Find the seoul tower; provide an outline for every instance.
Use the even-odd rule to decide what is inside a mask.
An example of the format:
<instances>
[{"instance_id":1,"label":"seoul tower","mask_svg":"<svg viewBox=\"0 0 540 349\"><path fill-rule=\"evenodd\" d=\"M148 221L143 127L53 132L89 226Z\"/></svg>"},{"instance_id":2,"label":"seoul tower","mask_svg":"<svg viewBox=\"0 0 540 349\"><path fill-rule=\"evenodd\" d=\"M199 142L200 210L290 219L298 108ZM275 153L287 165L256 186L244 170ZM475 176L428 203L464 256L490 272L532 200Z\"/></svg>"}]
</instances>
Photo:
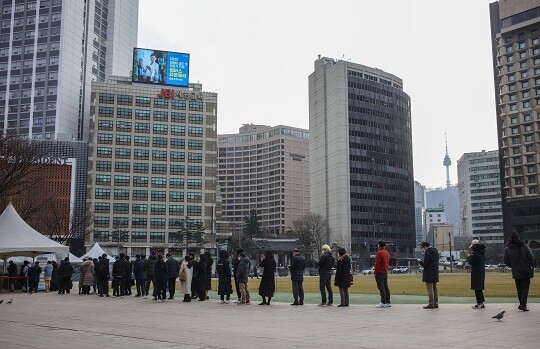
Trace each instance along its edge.
<instances>
[{"instance_id":1,"label":"seoul tower","mask_svg":"<svg viewBox=\"0 0 540 349\"><path fill-rule=\"evenodd\" d=\"M449 169L451 162L450 158L448 154L448 150L446 134L445 132L446 154L444 158L443 164L446 168L446 176L447 180L446 181L446 185L447 189L450 188L450 184Z\"/></svg>"}]
</instances>

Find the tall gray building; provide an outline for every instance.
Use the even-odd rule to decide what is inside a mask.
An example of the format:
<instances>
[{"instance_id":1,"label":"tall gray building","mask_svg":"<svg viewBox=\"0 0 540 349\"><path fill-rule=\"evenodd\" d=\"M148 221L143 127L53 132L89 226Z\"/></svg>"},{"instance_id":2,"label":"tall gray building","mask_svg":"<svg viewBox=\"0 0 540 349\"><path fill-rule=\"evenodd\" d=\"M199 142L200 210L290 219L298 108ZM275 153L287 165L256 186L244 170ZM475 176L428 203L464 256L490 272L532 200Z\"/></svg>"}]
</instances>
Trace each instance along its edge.
<instances>
[{"instance_id":1,"label":"tall gray building","mask_svg":"<svg viewBox=\"0 0 540 349\"><path fill-rule=\"evenodd\" d=\"M96 0L78 1L56 0L3 0L1 4L0 37L0 130L8 134L19 134L36 139L87 140L88 136L91 82L103 82L111 75L130 76L133 48L137 43L138 15L138 0Z\"/></svg>"},{"instance_id":2,"label":"tall gray building","mask_svg":"<svg viewBox=\"0 0 540 349\"><path fill-rule=\"evenodd\" d=\"M426 188L420 182L416 181L414 183L414 194L415 202L414 200L415 210L415 219L416 241L418 247L422 241L425 241L424 226L424 212L426 208Z\"/></svg>"},{"instance_id":3,"label":"tall gray building","mask_svg":"<svg viewBox=\"0 0 540 349\"><path fill-rule=\"evenodd\" d=\"M540 238L539 160L539 136L540 126L538 122L540 113L540 0L523 1L507 0L490 3L491 35L495 96L497 114L496 118L499 142L500 171L504 234L507 241L511 232L526 233L527 238Z\"/></svg>"},{"instance_id":4,"label":"tall gray building","mask_svg":"<svg viewBox=\"0 0 540 349\"><path fill-rule=\"evenodd\" d=\"M458 177L460 220L460 236L464 236L478 238L484 243L503 243L503 235L501 202L499 168L499 155L497 150L493 151L486 151L466 153L458 160Z\"/></svg>"},{"instance_id":5,"label":"tall gray building","mask_svg":"<svg viewBox=\"0 0 540 349\"><path fill-rule=\"evenodd\" d=\"M315 70L309 77L310 157L310 210L328 219L330 231L327 242L351 246L352 255L358 265L367 264L367 255L375 249L379 239L388 240L392 258L412 257L416 241L415 226L414 192L410 98L403 90L402 79L381 70L350 62L320 56L315 62Z\"/></svg>"}]
</instances>

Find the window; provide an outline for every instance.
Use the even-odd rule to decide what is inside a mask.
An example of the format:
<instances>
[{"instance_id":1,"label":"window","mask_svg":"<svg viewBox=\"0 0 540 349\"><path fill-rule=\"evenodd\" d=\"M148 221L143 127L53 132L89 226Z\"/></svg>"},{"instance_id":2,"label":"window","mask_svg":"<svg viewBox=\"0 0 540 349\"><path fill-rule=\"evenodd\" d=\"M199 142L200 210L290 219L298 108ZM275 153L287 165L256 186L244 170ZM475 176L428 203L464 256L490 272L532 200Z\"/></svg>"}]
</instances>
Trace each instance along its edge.
<instances>
[{"instance_id":1,"label":"window","mask_svg":"<svg viewBox=\"0 0 540 349\"><path fill-rule=\"evenodd\" d=\"M110 104L114 104L114 94L106 93L100 93L99 96L99 102L102 103Z\"/></svg>"},{"instance_id":2,"label":"window","mask_svg":"<svg viewBox=\"0 0 540 349\"><path fill-rule=\"evenodd\" d=\"M117 95L117 104L120 105L132 105L133 101L133 97L130 95Z\"/></svg>"},{"instance_id":3,"label":"window","mask_svg":"<svg viewBox=\"0 0 540 349\"><path fill-rule=\"evenodd\" d=\"M527 173L535 173L535 165L530 165L526 167L527 169Z\"/></svg>"},{"instance_id":4,"label":"window","mask_svg":"<svg viewBox=\"0 0 540 349\"><path fill-rule=\"evenodd\" d=\"M114 112L114 111L113 107L109 107L99 106L98 113L99 116L102 117L112 117Z\"/></svg>"},{"instance_id":5,"label":"window","mask_svg":"<svg viewBox=\"0 0 540 349\"><path fill-rule=\"evenodd\" d=\"M528 187L528 193L531 194L536 194L537 192L537 187Z\"/></svg>"},{"instance_id":6,"label":"window","mask_svg":"<svg viewBox=\"0 0 540 349\"><path fill-rule=\"evenodd\" d=\"M169 200L172 202L183 202L184 200L184 193L182 192L173 191L169 192Z\"/></svg>"},{"instance_id":7,"label":"window","mask_svg":"<svg viewBox=\"0 0 540 349\"><path fill-rule=\"evenodd\" d=\"M202 179L188 179L187 182L187 188L190 189L202 189Z\"/></svg>"},{"instance_id":8,"label":"window","mask_svg":"<svg viewBox=\"0 0 540 349\"><path fill-rule=\"evenodd\" d=\"M168 112L164 111L154 111L153 116L153 120L155 121L168 122Z\"/></svg>"},{"instance_id":9,"label":"window","mask_svg":"<svg viewBox=\"0 0 540 349\"><path fill-rule=\"evenodd\" d=\"M134 139L134 145L137 146L149 146L149 142L150 140L148 136L135 136Z\"/></svg>"},{"instance_id":10,"label":"window","mask_svg":"<svg viewBox=\"0 0 540 349\"><path fill-rule=\"evenodd\" d=\"M198 203L202 202L202 193L198 192L188 192L187 195L187 202L193 202Z\"/></svg>"},{"instance_id":11,"label":"window","mask_svg":"<svg viewBox=\"0 0 540 349\"><path fill-rule=\"evenodd\" d=\"M154 100L154 107L157 108L168 108L169 106L169 101L168 99L156 98Z\"/></svg>"},{"instance_id":12,"label":"window","mask_svg":"<svg viewBox=\"0 0 540 349\"><path fill-rule=\"evenodd\" d=\"M135 112L135 118L141 120L149 120L150 118L150 112L151 111L147 110L136 109Z\"/></svg>"},{"instance_id":13,"label":"window","mask_svg":"<svg viewBox=\"0 0 540 349\"><path fill-rule=\"evenodd\" d=\"M128 214L129 212L129 204L127 203L113 203L113 213L116 214Z\"/></svg>"},{"instance_id":14,"label":"window","mask_svg":"<svg viewBox=\"0 0 540 349\"><path fill-rule=\"evenodd\" d=\"M112 156L112 148L108 147L97 147L97 157L104 158L111 158Z\"/></svg>"},{"instance_id":15,"label":"window","mask_svg":"<svg viewBox=\"0 0 540 349\"><path fill-rule=\"evenodd\" d=\"M525 147L525 152L534 152L534 145L528 145L526 146Z\"/></svg>"},{"instance_id":16,"label":"window","mask_svg":"<svg viewBox=\"0 0 540 349\"><path fill-rule=\"evenodd\" d=\"M536 176L529 176L527 177L528 181L529 184L534 183L536 183Z\"/></svg>"},{"instance_id":17,"label":"window","mask_svg":"<svg viewBox=\"0 0 540 349\"><path fill-rule=\"evenodd\" d=\"M104 217L96 216L94 219L94 226L97 227L109 227L109 217ZM108 236L108 231L107 233L107 238Z\"/></svg>"},{"instance_id":18,"label":"window","mask_svg":"<svg viewBox=\"0 0 540 349\"><path fill-rule=\"evenodd\" d=\"M135 132L140 133L149 133L150 131L150 124L148 123L142 123L136 122L135 125Z\"/></svg>"},{"instance_id":19,"label":"window","mask_svg":"<svg viewBox=\"0 0 540 349\"><path fill-rule=\"evenodd\" d=\"M110 199L110 189L98 188L96 188L95 191L95 198L98 199Z\"/></svg>"},{"instance_id":20,"label":"window","mask_svg":"<svg viewBox=\"0 0 540 349\"><path fill-rule=\"evenodd\" d=\"M131 132L132 127L132 123L127 121L116 121L116 130L120 132Z\"/></svg>"},{"instance_id":21,"label":"window","mask_svg":"<svg viewBox=\"0 0 540 349\"><path fill-rule=\"evenodd\" d=\"M117 117L122 118L124 118L131 119L132 113L132 109L126 108L117 108Z\"/></svg>"},{"instance_id":22,"label":"window","mask_svg":"<svg viewBox=\"0 0 540 349\"><path fill-rule=\"evenodd\" d=\"M156 191L152 190L151 193L151 200L154 201L166 201L166 192L164 191Z\"/></svg>"},{"instance_id":23,"label":"window","mask_svg":"<svg viewBox=\"0 0 540 349\"><path fill-rule=\"evenodd\" d=\"M166 137L153 137L152 141L152 145L155 147L162 148L166 148L168 143L168 141Z\"/></svg>"},{"instance_id":24,"label":"window","mask_svg":"<svg viewBox=\"0 0 540 349\"><path fill-rule=\"evenodd\" d=\"M180 165L172 164L170 166L170 174L173 175L184 175L185 171L185 169L184 165Z\"/></svg>"},{"instance_id":25,"label":"window","mask_svg":"<svg viewBox=\"0 0 540 349\"><path fill-rule=\"evenodd\" d=\"M98 130L112 131L113 129L113 122L109 120L98 120Z\"/></svg>"},{"instance_id":26,"label":"window","mask_svg":"<svg viewBox=\"0 0 540 349\"><path fill-rule=\"evenodd\" d=\"M532 121L532 118L530 114L528 115L524 115L524 121L527 122Z\"/></svg>"},{"instance_id":27,"label":"window","mask_svg":"<svg viewBox=\"0 0 540 349\"><path fill-rule=\"evenodd\" d=\"M116 148L115 151L115 158L124 159L130 159L131 157L131 149L127 148Z\"/></svg>"},{"instance_id":28,"label":"window","mask_svg":"<svg viewBox=\"0 0 540 349\"><path fill-rule=\"evenodd\" d=\"M165 233L163 232L150 232L150 242L161 243L165 242ZM151 219L151 227L154 228L160 227L162 226L157 226L158 222L156 220L158 219ZM165 228L165 219L161 219L163 220L163 224L162 228Z\"/></svg>"},{"instance_id":29,"label":"window","mask_svg":"<svg viewBox=\"0 0 540 349\"><path fill-rule=\"evenodd\" d=\"M167 151L157 150L153 150L152 153L152 160L157 161L166 161L167 159Z\"/></svg>"},{"instance_id":30,"label":"window","mask_svg":"<svg viewBox=\"0 0 540 349\"><path fill-rule=\"evenodd\" d=\"M165 164L152 164L152 174L166 174L167 172L167 165Z\"/></svg>"},{"instance_id":31,"label":"window","mask_svg":"<svg viewBox=\"0 0 540 349\"><path fill-rule=\"evenodd\" d=\"M519 128L517 127L513 128L511 128L511 133L514 134L519 134Z\"/></svg>"},{"instance_id":32,"label":"window","mask_svg":"<svg viewBox=\"0 0 540 349\"><path fill-rule=\"evenodd\" d=\"M183 162L185 159L185 154L186 153L182 152L171 151L170 154L170 161L173 162Z\"/></svg>"},{"instance_id":33,"label":"window","mask_svg":"<svg viewBox=\"0 0 540 349\"><path fill-rule=\"evenodd\" d=\"M134 163L133 170L134 173L142 173L147 174L149 171L149 165L146 163Z\"/></svg>"},{"instance_id":34,"label":"window","mask_svg":"<svg viewBox=\"0 0 540 349\"><path fill-rule=\"evenodd\" d=\"M203 128L201 127L189 126L188 129L188 135L191 137L202 137L203 135Z\"/></svg>"},{"instance_id":35,"label":"window","mask_svg":"<svg viewBox=\"0 0 540 349\"><path fill-rule=\"evenodd\" d=\"M531 132L532 130L532 125L530 124L528 125L524 125L524 131L527 132Z\"/></svg>"},{"instance_id":36,"label":"window","mask_svg":"<svg viewBox=\"0 0 540 349\"><path fill-rule=\"evenodd\" d=\"M188 167L188 175L193 176L202 176L202 166L198 166L190 165ZM171 166L173 166L172 164Z\"/></svg>"},{"instance_id":37,"label":"window","mask_svg":"<svg viewBox=\"0 0 540 349\"><path fill-rule=\"evenodd\" d=\"M153 133L156 134L167 134L168 132L168 125L162 124L154 124L153 127Z\"/></svg>"},{"instance_id":38,"label":"window","mask_svg":"<svg viewBox=\"0 0 540 349\"><path fill-rule=\"evenodd\" d=\"M180 149L184 149L185 147L185 141L184 139L172 138L170 140L170 146L171 148Z\"/></svg>"},{"instance_id":39,"label":"window","mask_svg":"<svg viewBox=\"0 0 540 349\"><path fill-rule=\"evenodd\" d=\"M94 206L94 213L110 213L110 203L96 202Z\"/></svg>"},{"instance_id":40,"label":"window","mask_svg":"<svg viewBox=\"0 0 540 349\"><path fill-rule=\"evenodd\" d=\"M166 213L166 205L164 204L151 204L151 214L154 215L165 215Z\"/></svg>"},{"instance_id":41,"label":"window","mask_svg":"<svg viewBox=\"0 0 540 349\"><path fill-rule=\"evenodd\" d=\"M171 112L171 121L173 122L184 123L186 119L186 117L185 113L173 112Z\"/></svg>"},{"instance_id":42,"label":"window","mask_svg":"<svg viewBox=\"0 0 540 349\"><path fill-rule=\"evenodd\" d=\"M147 204L132 204L132 213L135 214L147 214L148 206ZM145 226L146 226L146 221L144 222Z\"/></svg>"},{"instance_id":43,"label":"window","mask_svg":"<svg viewBox=\"0 0 540 349\"><path fill-rule=\"evenodd\" d=\"M146 201L148 198L148 191L146 190L133 190L132 193L132 199L142 201L142 200Z\"/></svg>"},{"instance_id":44,"label":"window","mask_svg":"<svg viewBox=\"0 0 540 349\"><path fill-rule=\"evenodd\" d=\"M193 163L202 163L202 157L203 159L202 153L193 153L189 152L188 155L188 162Z\"/></svg>"},{"instance_id":45,"label":"window","mask_svg":"<svg viewBox=\"0 0 540 349\"><path fill-rule=\"evenodd\" d=\"M201 216L202 212L202 208L201 206L189 205L187 207L187 215L190 216Z\"/></svg>"},{"instance_id":46,"label":"window","mask_svg":"<svg viewBox=\"0 0 540 349\"><path fill-rule=\"evenodd\" d=\"M184 214L184 210L183 205L169 205L169 215L176 216L180 216Z\"/></svg>"},{"instance_id":47,"label":"window","mask_svg":"<svg viewBox=\"0 0 540 349\"><path fill-rule=\"evenodd\" d=\"M179 125L171 125L171 135L185 136L185 126Z\"/></svg>"},{"instance_id":48,"label":"window","mask_svg":"<svg viewBox=\"0 0 540 349\"><path fill-rule=\"evenodd\" d=\"M515 195L523 195L523 191L522 188L516 188L515 191Z\"/></svg>"},{"instance_id":49,"label":"window","mask_svg":"<svg viewBox=\"0 0 540 349\"><path fill-rule=\"evenodd\" d=\"M152 187L155 188L165 188L167 184L167 178L165 177L153 177L152 180Z\"/></svg>"},{"instance_id":50,"label":"window","mask_svg":"<svg viewBox=\"0 0 540 349\"><path fill-rule=\"evenodd\" d=\"M136 99L136 106L150 107L151 105L151 98L149 97L137 96Z\"/></svg>"},{"instance_id":51,"label":"window","mask_svg":"<svg viewBox=\"0 0 540 349\"><path fill-rule=\"evenodd\" d=\"M110 185L111 183L111 175L97 174L96 177L96 185Z\"/></svg>"},{"instance_id":52,"label":"window","mask_svg":"<svg viewBox=\"0 0 540 349\"><path fill-rule=\"evenodd\" d=\"M134 176L133 179L133 186L136 187L148 187L148 177L144 176Z\"/></svg>"},{"instance_id":53,"label":"window","mask_svg":"<svg viewBox=\"0 0 540 349\"><path fill-rule=\"evenodd\" d=\"M202 150L203 143L202 140L197 140L189 139L188 142L188 149L193 150Z\"/></svg>"},{"instance_id":54,"label":"window","mask_svg":"<svg viewBox=\"0 0 540 349\"><path fill-rule=\"evenodd\" d=\"M100 160L96 161L96 169L97 171L106 172L110 172L112 167L112 165L111 161L107 161Z\"/></svg>"},{"instance_id":55,"label":"window","mask_svg":"<svg viewBox=\"0 0 540 349\"><path fill-rule=\"evenodd\" d=\"M199 101L189 101L189 110L194 111L203 111L203 102Z\"/></svg>"},{"instance_id":56,"label":"window","mask_svg":"<svg viewBox=\"0 0 540 349\"><path fill-rule=\"evenodd\" d=\"M139 160L149 160L149 150L147 149L134 149L134 159Z\"/></svg>"},{"instance_id":57,"label":"window","mask_svg":"<svg viewBox=\"0 0 540 349\"><path fill-rule=\"evenodd\" d=\"M511 123L512 125L516 125L518 122L518 118L516 117L512 117L511 119Z\"/></svg>"},{"instance_id":58,"label":"window","mask_svg":"<svg viewBox=\"0 0 540 349\"><path fill-rule=\"evenodd\" d=\"M169 187L172 188L183 189L184 187L184 179L182 178L173 177L169 179ZM183 196L182 197L183 199Z\"/></svg>"},{"instance_id":59,"label":"window","mask_svg":"<svg viewBox=\"0 0 540 349\"><path fill-rule=\"evenodd\" d=\"M203 115L201 114L190 114L189 117L189 123L192 124L202 124L203 122Z\"/></svg>"},{"instance_id":60,"label":"window","mask_svg":"<svg viewBox=\"0 0 540 349\"><path fill-rule=\"evenodd\" d=\"M186 108L186 102L185 100L181 100L175 99L171 101L171 109L180 110L185 110Z\"/></svg>"},{"instance_id":61,"label":"window","mask_svg":"<svg viewBox=\"0 0 540 349\"><path fill-rule=\"evenodd\" d=\"M119 145L131 145L131 136L129 135L116 135L116 144Z\"/></svg>"},{"instance_id":62,"label":"window","mask_svg":"<svg viewBox=\"0 0 540 349\"><path fill-rule=\"evenodd\" d=\"M527 78L528 78L528 72L522 72L521 71L520 76L522 79Z\"/></svg>"},{"instance_id":63,"label":"window","mask_svg":"<svg viewBox=\"0 0 540 349\"><path fill-rule=\"evenodd\" d=\"M130 172L130 163L128 162L117 162L119 161L115 162L115 171L118 172Z\"/></svg>"}]
</instances>

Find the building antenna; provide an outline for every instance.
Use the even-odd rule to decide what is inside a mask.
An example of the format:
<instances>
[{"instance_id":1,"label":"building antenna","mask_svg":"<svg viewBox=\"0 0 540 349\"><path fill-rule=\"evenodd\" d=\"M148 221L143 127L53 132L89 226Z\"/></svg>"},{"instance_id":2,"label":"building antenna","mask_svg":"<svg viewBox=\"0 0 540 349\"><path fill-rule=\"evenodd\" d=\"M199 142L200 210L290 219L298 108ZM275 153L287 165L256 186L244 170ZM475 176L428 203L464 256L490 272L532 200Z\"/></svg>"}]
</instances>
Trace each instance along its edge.
<instances>
[{"instance_id":1,"label":"building antenna","mask_svg":"<svg viewBox=\"0 0 540 349\"><path fill-rule=\"evenodd\" d=\"M450 181L449 168L451 164L451 160L448 154L448 149L446 131L445 133L445 140L446 154L443 161L443 164L446 168L446 188L449 189L450 187Z\"/></svg>"}]
</instances>

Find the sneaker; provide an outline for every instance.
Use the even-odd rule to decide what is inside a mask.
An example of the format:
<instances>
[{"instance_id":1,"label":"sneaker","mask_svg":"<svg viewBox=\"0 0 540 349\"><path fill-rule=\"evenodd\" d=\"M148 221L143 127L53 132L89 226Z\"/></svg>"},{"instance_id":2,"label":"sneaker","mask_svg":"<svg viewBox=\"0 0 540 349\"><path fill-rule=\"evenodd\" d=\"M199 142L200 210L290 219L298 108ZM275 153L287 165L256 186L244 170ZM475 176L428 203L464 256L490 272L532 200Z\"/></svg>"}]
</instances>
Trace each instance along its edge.
<instances>
[{"instance_id":1,"label":"sneaker","mask_svg":"<svg viewBox=\"0 0 540 349\"><path fill-rule=\"evenodd\" d=\"M226 304L230 304L230 300L226 300L225 303Z\"/></svg>"},{"instance_id":2,"label":"sneaker","mask_svg":"<svg viewBox=\"0 0 540 349\"><path fill-rule=\"evenodd\" d=\"M387 304L380 302L382 303L377 304L376 307L377 308L386 308L387 306Z\"/></svg>"},{"instance_id":3,"label":"sneaker","mask_svg":"<svg viewBox=\"0 0 540 349\"><path fill-rule=\"evenodd\" d=\"M483 304L476 304L472 306L471 307L471 308L476 309L484 309L485 307L485 305Z\"/></svg>"},{"instance_id":4,"label":"sneaker","mask_svg":"<svg viewBox=\"0 0 540 349\"><path fill-rule=\"evenodd\" d=\"M435 305L429 304L429 305L422 307L425 309L433 309L438 308L438 306L436 307Z\"/></svg>"},{"instance_id":5,"label":"sneaker","mask_svg":"<svg viewBox=\"0 0 540 349\"><path fill-rule=\"evenodd\" d=\"M327 306L326 303L321 303L317 305L320 307L326 307Z\"/></svg>"},{"instance_id":6,"label":"sneaker","mask_svg":"<svg viewBox=\"0 0 540 349\"><path fill-rule=\"evenodd\" d=\"M518 310L525 311L525 312L529 311L527 307L520 305L518 306Z\"/></svg>"},{"instance_id":7,"label":"sneaker","mask_svg":"<svg viewBox=\"0 0 540 349\"><path fill-rule=\"evenodd\" d=\"M327 303L327 306L333 306L333 303Z\"/></svg>"},{"instance_id":8,"label":"sneaker","mask_svg":"<svg viewBox=\"0 0 540 349\"><path fill-rule=\"evenodd\" d=\"M390 303L386 303L386 307L389 308L391 307L391 304Z\"/></svg>"}]
</instances>

